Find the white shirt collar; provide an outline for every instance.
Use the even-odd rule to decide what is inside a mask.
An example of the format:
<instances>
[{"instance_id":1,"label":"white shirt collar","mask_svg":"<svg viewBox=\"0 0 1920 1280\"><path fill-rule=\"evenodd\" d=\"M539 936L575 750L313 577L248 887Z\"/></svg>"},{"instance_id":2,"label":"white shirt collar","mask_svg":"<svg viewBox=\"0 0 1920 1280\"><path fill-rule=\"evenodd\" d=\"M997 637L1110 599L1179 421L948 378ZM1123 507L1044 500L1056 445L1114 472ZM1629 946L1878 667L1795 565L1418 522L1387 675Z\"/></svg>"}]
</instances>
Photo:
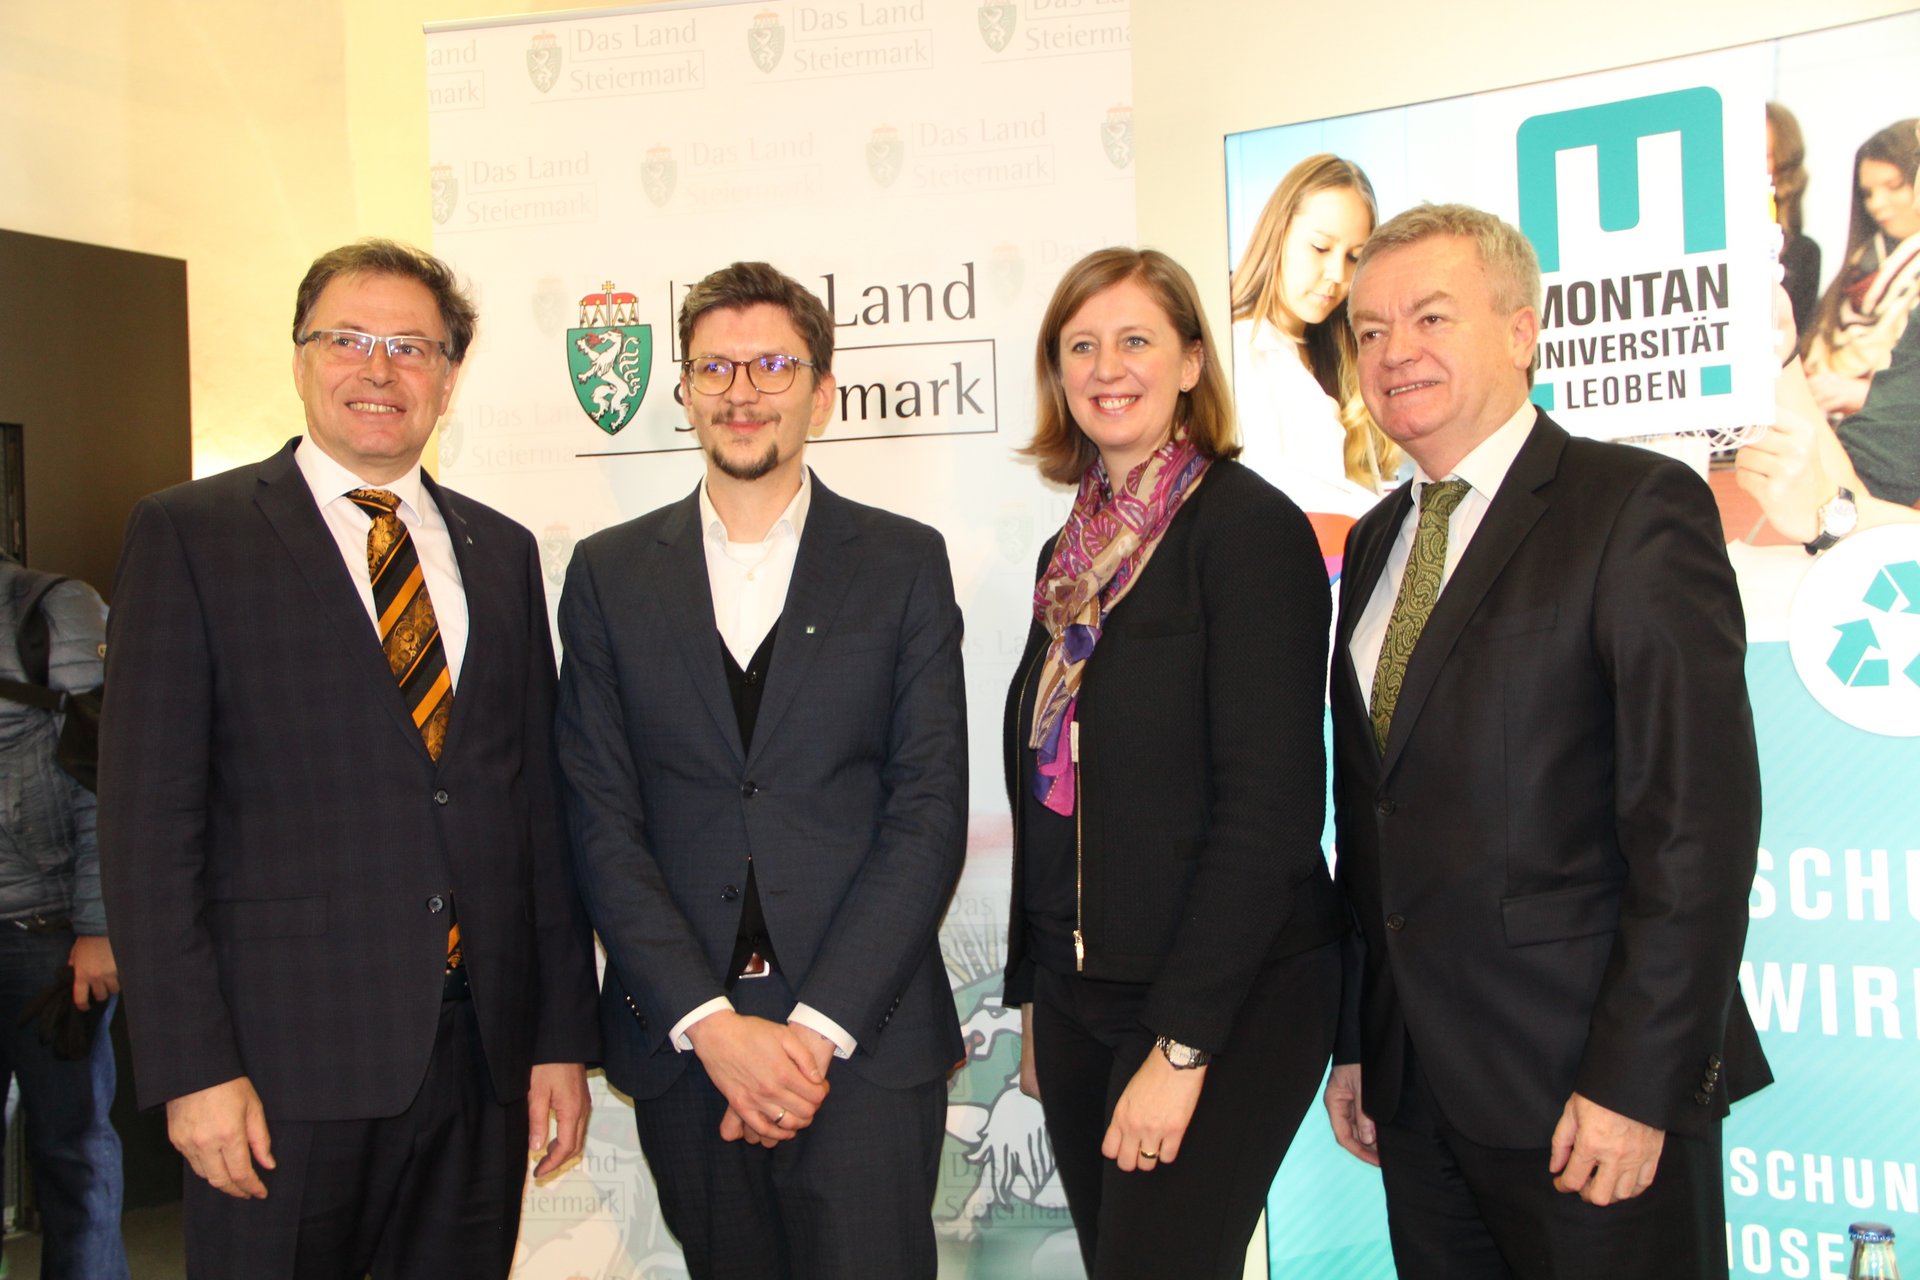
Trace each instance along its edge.
<instances>
[{"instance_id":1,"label":"white shirt collar","mask_svg":"<svg viewBox=\"0 0 1920 1280\"><path fill-rule=\"evenodd\" d=\"M800 485L795 495L761 541L771 541L780 536L790 536L797 541L803 532L811 501L811 469L803 466ZM698 488L698 503L706 538L724 543L729 540L724 522L719 516L711 500L704 478Z\"/></svg>"},{"instance_id":2,"label":"white shirt collar","mask_svg":"<svg viewBox=\"0 0 1920 1280\"><path fill-rule=\"evenodd\" d=\"M367 482L329 455L314 442L310 435L303 435L295 453L295 460L318 504L324 506L353 490L363 488L385 489L396 494L407 514L417 523L423 516L422 489L422 468L418 461L402 476L389 483L377 485Z\"/></svg>"},{"instance_id":3,"label":"white shirt collar","mask_svg":"<svg viewBox=\"0 0 1920 1280\"><path fill-rule=\"evenodd\" d=\"M1530 400L1525 400L1509 419L1459 461L1450 475L1465 480L1473 491L1486 501L1491 501L1532 429L1538 411ZM1435 481L1416 465L1411 495L1417 508L1423 486Z\"/></svg>"}]
</instances>

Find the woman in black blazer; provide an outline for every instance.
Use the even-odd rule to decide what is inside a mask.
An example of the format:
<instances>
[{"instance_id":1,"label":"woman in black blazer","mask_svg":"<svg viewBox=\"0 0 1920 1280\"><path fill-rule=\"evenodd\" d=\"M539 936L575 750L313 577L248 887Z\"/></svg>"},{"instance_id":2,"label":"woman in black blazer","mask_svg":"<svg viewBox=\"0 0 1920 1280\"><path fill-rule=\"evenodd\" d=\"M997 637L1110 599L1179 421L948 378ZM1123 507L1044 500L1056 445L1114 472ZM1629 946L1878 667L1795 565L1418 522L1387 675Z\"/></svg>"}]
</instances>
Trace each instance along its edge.
<instances>
[{"instance_id":1,"label":"woman in black blazer","mask_svg":"<svg viewBox=\"0 0 1920 1280\"><path fill-rule=\"evenodd\" d=\"M1072 516L1041 554L1033 627L1006 704L1005 762L1014 818L1014 870L1006 999L1023 1007L1022 1087L1040 1100L1090 1277L1237 1277L1274 1173L1319 1084L1332 1045L1339 986L1338 938L1346 931L1321 850L1325 783L1323 719L1329 601L1323 563L1308 521L1286 496L1237 463L1230 395L1189 275L1162 253L1108 248L1076 263L1056 289L1038 339L1039 425L1027 452L1048 479L1079 485Z\"/></svg>"}]
</instances>

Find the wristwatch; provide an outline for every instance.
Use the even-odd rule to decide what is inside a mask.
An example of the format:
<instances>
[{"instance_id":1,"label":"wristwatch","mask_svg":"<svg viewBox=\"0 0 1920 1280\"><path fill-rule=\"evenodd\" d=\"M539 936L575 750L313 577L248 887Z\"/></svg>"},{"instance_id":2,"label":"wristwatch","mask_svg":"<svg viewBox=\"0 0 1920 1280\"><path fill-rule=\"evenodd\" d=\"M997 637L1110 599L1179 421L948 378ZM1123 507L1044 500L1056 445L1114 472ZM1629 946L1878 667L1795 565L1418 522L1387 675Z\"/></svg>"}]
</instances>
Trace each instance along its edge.
<instances>
[{"instance_id":1,"label":"wristwatch","mask_svg":"<svg viewBox=\"0 0 1920 1280\"><path fill-rule=\"evenodd\" d=\"M1855 531L1858 523L1858 511L1854 493L1843 486L1838 488L1836 496L1817 511L1820 531L1814 539L1804 544L1806 553L1815 556Z\"/></svg>"},{"instance_id":2,"label":"wristwatch","mask_svg":"<svg viewBox=\"0 0 1920 1280\"><path fill-rule=\"evenodd\" d=\"M1176 1070L1190 1070L1208 1065L1211 1059L1211 1053L1177 1042L1163 1035L1156 1038L1155 1045L1165 1057L1169 1064Z\"/></svg>"}]
</instances>

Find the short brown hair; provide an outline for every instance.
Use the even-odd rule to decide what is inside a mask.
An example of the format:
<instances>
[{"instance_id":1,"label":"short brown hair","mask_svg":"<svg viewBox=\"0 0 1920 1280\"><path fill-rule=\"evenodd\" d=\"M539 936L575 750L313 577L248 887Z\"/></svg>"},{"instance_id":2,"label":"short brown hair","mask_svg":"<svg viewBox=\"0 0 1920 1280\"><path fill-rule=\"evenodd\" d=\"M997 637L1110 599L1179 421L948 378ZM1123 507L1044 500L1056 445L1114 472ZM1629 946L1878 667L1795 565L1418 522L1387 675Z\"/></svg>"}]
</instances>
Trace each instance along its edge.
<instances>
[{"instance_id":1,"label":"short brown hair","mask_svg":"<svg viewBox=\"0 0 1920 1280\"><path fill-rule=\"evenodd\" d=\"M709 311L718 309L739 310L763 303L784 309L803 341L816 379L830 374L834 340L832 318L819 298L799 282L764 262L736 262L705 277L693 286L684 299L678 317L678 338L682 360L688 358L692 334L698 319Z\"/></svg>"},{"instance_id":2,"label":"short brown hair","mask_svg":"<svg viewBox=\"0 0 1920 1280\"><path fill-rule=\"evenodd\" d=\"M1196 386L1180 394L1175 411L1176 423L1184 424L1199 453L1211 459L1232 458L1239 453L1232 402L1222 363L1216 356L1197 288L1187 271L1161 251L1113 247L1092 252L1067 270L1046 308L1036 346L1036 427L1032 440L1019 452L1037 460L1042 475L1059 483L1076 484L1098 457L1098 450L1073 419L1062 382L1059 339L1069 320L1095 295L1127 279L1136 280L1168 315L1184 349L1198 343L1203 358Z\"/></svg>"},{"instance_id":3,"label":"short brown hair","mask_svg":"<svg viewBox=\"0 0 1920 1280\"><path fill-rule=\"evenodd\" d=\"M293 330L294 342L300 343L313 308L327 285L337 278L355 275L393 276L418 282L432 293L446 331L447 354L452 364L460 364L470 346L477 324L477 309L446 263L426 252L390 239L368 238L325 252L312 262L297 291Z\"/></svg>"}]
</instances>

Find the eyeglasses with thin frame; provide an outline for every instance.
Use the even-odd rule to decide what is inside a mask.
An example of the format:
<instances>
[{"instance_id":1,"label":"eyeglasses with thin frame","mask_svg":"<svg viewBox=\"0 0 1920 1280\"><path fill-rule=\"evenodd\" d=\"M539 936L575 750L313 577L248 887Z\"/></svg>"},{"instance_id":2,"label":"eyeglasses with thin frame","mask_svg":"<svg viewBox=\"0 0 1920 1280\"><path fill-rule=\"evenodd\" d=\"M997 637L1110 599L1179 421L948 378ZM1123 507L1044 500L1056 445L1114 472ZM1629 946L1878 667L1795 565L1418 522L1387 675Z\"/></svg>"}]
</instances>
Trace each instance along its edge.
<instances>
[{"instance_id":1,"label":"eyeglasses with thin frame","mask_svg":"<svg viewBox=\"0 0 1920 1280\"><path fill-rule=\"evenodd\" d=\"M733 387L739 369L745 368L751 385L762 394L776 394L792 387L800 368L814 369L814 363L792 355L769 353L748 360L738 361L718 356L703 356L683 361L683 369L693 390L705 395L724 395Z\"/></svg>"},{"instance_id":2,"label":"eyeglasses with thin frame","mask_svg":"<svg viewBox=\"0 0 1920 1280\"><path fill-rule=\"evenodd\" d=\"M445 342L418 335L375 335L347 329L321 329L312 331L297 340L298 346L319 343L318 351L328 362L339 364L357 364L370 359L376 344L384 345L388 361L398 368L413 370L436 369L443 358L450 358L450 352Z\"/></svg>"}]
</instances>

